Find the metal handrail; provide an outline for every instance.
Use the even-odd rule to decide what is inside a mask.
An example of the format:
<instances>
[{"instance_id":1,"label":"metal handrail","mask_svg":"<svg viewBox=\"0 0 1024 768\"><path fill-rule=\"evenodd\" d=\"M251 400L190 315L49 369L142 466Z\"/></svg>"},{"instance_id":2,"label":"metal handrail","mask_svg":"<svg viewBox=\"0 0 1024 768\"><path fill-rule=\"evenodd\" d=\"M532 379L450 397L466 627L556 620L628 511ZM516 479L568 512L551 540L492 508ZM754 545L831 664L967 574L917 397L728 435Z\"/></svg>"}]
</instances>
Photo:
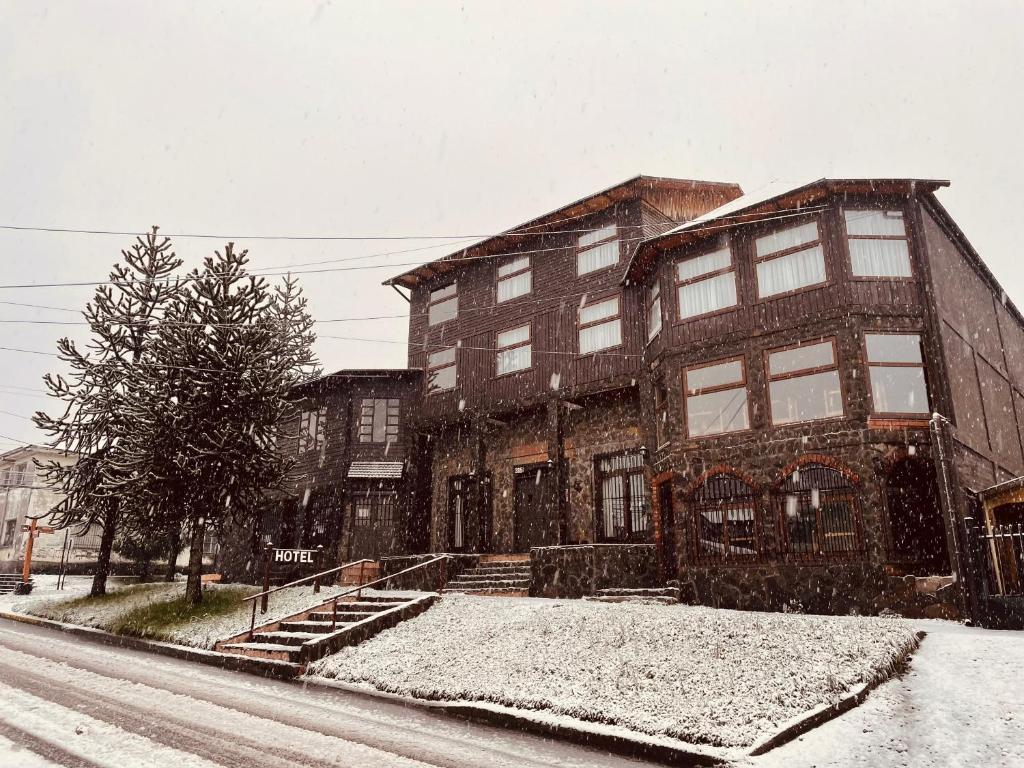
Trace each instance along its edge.
<instances>
[{"instance_id":1,"label":"metal handrail","mask_svg":"<svg viewBox=\"0 0 1024 768\"><path fill-rule=\"evenodd\" d=\"M453 556L446 554L442 554L430 560L363 584L334 596L332 600L332 633L337 627L337 606L340 598L356 593L357 599L361 597L362 589L386 582L394 578L437 563L441 564L438 576L437 593L441 593L446 582L447 562Z\"/></svg>"},{"instance_id":2,"label":"metal handrail","mask_svg":"<svg viewBox=\"0 0 1024 768\"><path fill-rule=\"evenodd\" d=\"M355 561L282 585L272 588L245 598L242 602L253 600L286 588L317 580L348 568L363 564L375 562L371 559L363 559Z\"/></svg>"}]
</instances>

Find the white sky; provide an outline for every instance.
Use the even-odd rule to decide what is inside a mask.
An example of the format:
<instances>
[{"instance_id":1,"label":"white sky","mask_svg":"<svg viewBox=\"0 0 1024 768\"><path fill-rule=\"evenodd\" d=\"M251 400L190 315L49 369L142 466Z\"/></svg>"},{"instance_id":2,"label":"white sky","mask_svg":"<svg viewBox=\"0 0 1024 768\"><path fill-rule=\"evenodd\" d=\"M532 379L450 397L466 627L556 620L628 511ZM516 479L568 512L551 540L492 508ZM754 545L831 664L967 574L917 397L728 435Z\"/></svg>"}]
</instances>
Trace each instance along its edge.
<instances>
[{"instance_id":1,"label":"white sky","mask_svg":"<svg viewBox=\"0 0 1024 768\"><path fill-rule=\"evenodd\" d=\"M505 228L639 173L738 182L749 192L773 180L828 176L917 176L952 180L940 196L1017 304L1024 306L1024 284L1013 226L1021 217L1014 186L1024 174L1019 132L1024 116L1019 38L1024 25L1024 3L827 3L757 3L532 3L149 2L0 2L0 224L137 231L157 223L168 233L481 236ZM0 231L2 284L101 279L131 238ZM445 249L329 266L386 265L303 276L316 318L403 314L408 305L379 281ZM326 369L405 365L406 322L396 319L320 325L319 333L398 342L360 342L321 338L316 347ZM241 240L257 268L334 259L429 245L433 241L294 243ZM0 409L25 416L47 405L39 377L57 365L55 358L0 350ZM1 346L46 351L75 326L0 323ZM85 288L0 289L0 300L79 308L92 292ZM0 304L0 319L78 320L75 314ZM0 413L0 435L17 440L43 440L30 421ZM175 249L191 266L220 243L216 241L179 238Z\"/></svg>"}]
</instances>

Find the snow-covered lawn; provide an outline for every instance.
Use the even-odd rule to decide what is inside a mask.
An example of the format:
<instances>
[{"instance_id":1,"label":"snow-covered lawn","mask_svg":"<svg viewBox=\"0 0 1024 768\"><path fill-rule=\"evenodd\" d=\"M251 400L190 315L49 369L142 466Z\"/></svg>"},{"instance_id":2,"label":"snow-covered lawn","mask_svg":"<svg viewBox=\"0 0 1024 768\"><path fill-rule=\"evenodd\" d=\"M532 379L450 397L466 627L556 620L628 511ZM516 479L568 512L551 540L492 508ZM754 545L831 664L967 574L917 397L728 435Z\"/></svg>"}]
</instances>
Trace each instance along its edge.
<instances>
[{"instance_id":1,"label":"snow-covered lawn","mask_svg":"<svg viewBox=\"0 0 1024 768\"><path fill-rule=\"evenodd\" d=\"M625 727L637 732L719 747L746 747L774 733L790 719L826 703L891 669L916 643L915 633L905 621L881 618L809 616L718 610L700 607L447 595L429 611L355 647L345 649L312 665L309 674L425 699L480 701Z\"/></svg>"},{"instance_id":2,"label":"snow-covered lawn","mask_svg":"<svg viewBox=\"0 0 1024 768\"><path fill-rule=\"evenodd\" d=\"M172 583L158 583L120 587L101 600L82 600L89 588L63 595L44 592L12 600L6 609L38 616L66 623L111 630L131 612L149 605L182 597L185 589L183 581ZM211 650L218 641L249 630L251 615L251 603L241 603L235 610L217 615L199 615L186 622L160 628L159 640ZM316 595L310 585L285 589L270 595L268 614L257 613L257 626L281 619L318 605L342 591L343 587L325 587ZM259 590L255 587L245 585L206 585L207 590L233 590L249 596Z\"/></svg>"}]
</instances>

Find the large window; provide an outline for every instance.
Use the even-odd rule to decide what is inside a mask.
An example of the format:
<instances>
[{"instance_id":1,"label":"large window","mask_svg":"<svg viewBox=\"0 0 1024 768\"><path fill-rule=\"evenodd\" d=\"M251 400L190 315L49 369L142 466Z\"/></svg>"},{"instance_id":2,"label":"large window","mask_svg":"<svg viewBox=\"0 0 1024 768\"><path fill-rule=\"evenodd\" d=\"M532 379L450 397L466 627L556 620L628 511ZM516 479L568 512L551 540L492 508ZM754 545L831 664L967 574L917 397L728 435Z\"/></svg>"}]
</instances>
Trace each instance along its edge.
<instances>
[{"instance_id":1,"label":"large window","mask_svg":"<svg viewBox=\"0 0 1024 768\"><path fill-rule=\"evenodd\" d=\"M907 236L902 211L858 210L844 210L844 214L852 273L853 277L876 278L908 278L912 276Z\"/></svg>"},{"instance_id":2,"label":"large window","mask_svg":"<svg viewBox=\"0 0 1024 768\"><path fill-rule=\"evenodd\" d=\"M650 495L644 469L643 456L639 453L627 453L596 458L596 476L598 492L598 541L648 541L652 535Z\"/></svg>"},{"instance_id":3,"label":"large window","mask_svg":"<svg viewBox=\"0 0 1024 768\"><path fill-rule=\"evenodd\" d=\"M793 291L826 282L827 277L823 250L817 221L780 230L755 240L756 265L759 297L763 298Z\"/></svg>"},{"instance_id":4,"label":"large window","mask_svg":"<svg viewBox=\"0 0 1024 768\"><path fill-rule=\"evenodd\" d=\"M871 388L873 408L874 413L908 415L928 415L930 411L920 338L917 334L882 333L878 334L866 334L865 341Z\"/></svg>"},{"instance_id":5,"label":"large window","mask_svg":"<svg viewBox=\"0 0 1024 768\"><path fill-rule=\"evenodd\" d=\"M648 341L652 340L662 329L662 308L660 290L660 280L656 280L648 291L647 302L647 313Z\"/></svg>"},{"instance_id":6,"label":"large window","mask_svg":"<svg viewBox=\"0 0 1024 768\"><path fill-rule=\"evenodd\" d=\"M399 430L400 412L400 399L380 399L364 398L361 404L358 438L360 443L391 443L397 440Z\"/></svg>"},{"instance_id":7,"label":"large window","mask_svg":"<svg viewBox=\"0 0 1024 768\"><path fill-rule=\"evenodd\" d=\"M532 289L532 270L529 256L524 256L500 265L497 270L497 290L496 295L498 304L530 293Z\"/></svg>"},{"instance_id":8,"label":"large window","mask_svg":"<svg viewBox=\"0 0 1024 768\"><path fill-rule=\"evenodd\" d=\"M578 237L577 250L577 272L579 276L617 264L620 258L620 249L616 226L614 223L586 233Z\"/></svg>"},{"instance_id":9,"label":"large window","mask_svg":"<svg viewBox=\"0 0 1024 768\"><path fill-rule=\"evenodd\" d=\"M305 452L322 448L325 440L326 419L327 407L322 407L318 409L304 410L301 413L298 447L299 452Z\"/></svg>"},{"instance_id":10,"label":"large window","mask_svg":"<svg viewBox=\"0 0 1024 768\"><path fill-rule=\"evenodd\" d=\"M579 354L586 354L613 347L619 346L622 342L620 298L617 296L586 305L579 309Z\"/></svg>"},{"instance_id":11,"label":"large window","mask_svg":"<svg viewBox=\"0 0 1024 768\"><path fill-rule=\"evenodd\" d=\"M428 393L453 389L456 385L457 375L456 357L457 347L451 347L429 354L427 360L427 389Z\"/></svg>"},{"instance_id":12,"label":"large window","mask_svg":"<svg viewBox=\"0 0 1024 768\"><path fill-rule=\"evenodd\" d=\"M783 538L783 549L791 557L813 559L832 556L848 555L861 551L861 540L856 495L850 482L840 471L820 464L807 464L792 471L782 482L776 495L776 509Z\"/></svg>"},{"instance_id":13,"label":"large window","mask_svg":"<svg viewBox=\"0 0 1024 768\"><path fill-rule=\"evenodd\" d=\"M679 318L686 319L708 314L737 305L738 299L735 269L730 248L727 246L712 252L678 262L676 266L676 278Z\"/></svg>"},{"instance_id":14,"label":"large window","mask_svg":"<svg viewBox=\"0 0 1024 768\"><path fill-rule=\"evenodd\" d=\"M691 508L696 530L697 556L702 559L723 560L755 558L761 554L761 540L758 526L757 497L753 488L746 482L728 472L719 472L704 479L692 496Z\"/></svg>"},{"instance_id":15,"label":"large window","mask_svg":"<svg viewBox=\"0 0 1024 768\"><path fill-rule=\"evenodd\" d=\"M456 282L429 292L428 321L430 326L437 325L455 319L458 312L458 299Z\"/></svg>"},{"instance_id":16,"label":"large window","mask_svg":"<svg viewBox=\"0 0 1024 768\"><path fill-rule=\"evenodd\" d=\"M669 441L668 418L669 407L668 403L669 399L668 389L663 381L657 381L654 386L654 397L656 424L656 436L657 446L659 449L666 445Z\"/></svg>"},{"instance_id":17,"label":"large window","mask_svg":"<svg viewBox=\"0 0 1024 768\"><path fill-rule=\"evenodd\" d=\"M839 374L836 361L836 351L834 339L771 352L768 356L768 371L772 422L777 425L842 416L844 412Z\"/></svg>"},{"instance_id":18,"label":"large window","mask_svg":"<svg viewBox=\"0 0 1024 768\"><path fill-rule=\"evenodd\" d=\"M749 411L744 360L739 358L687 369L685 374L687 427L689 435L693 437L731 432L750 428Z\"/></svg>"},{"instance_id":19,"label":"large window","mask_svg":"<svg viewBox=\"0 0 1024 768\"><path fill-rule=\"evenodd\" d=\"M499 376L524 370L531 367L532 359L531 326L526 325L514 329L498 333L496 337L496 372Z\"/></svg>"}]
</instances>

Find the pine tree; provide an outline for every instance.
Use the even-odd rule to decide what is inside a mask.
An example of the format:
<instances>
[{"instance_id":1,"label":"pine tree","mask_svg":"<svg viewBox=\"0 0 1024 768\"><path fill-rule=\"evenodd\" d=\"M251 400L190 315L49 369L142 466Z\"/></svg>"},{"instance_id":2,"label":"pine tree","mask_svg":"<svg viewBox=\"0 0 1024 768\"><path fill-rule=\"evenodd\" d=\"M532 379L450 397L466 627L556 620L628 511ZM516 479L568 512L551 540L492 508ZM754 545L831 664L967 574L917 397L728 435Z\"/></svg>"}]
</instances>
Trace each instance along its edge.
<instances>
[{"instance_id":1,"label":"pine tree","mask_svg":"<svg viewBox=\"0 0 1024 768\"><path fill-rule=\"evenodd\" d=\"M59 358L71 369L69 374L48 374L43 378L51 396L63 403L63 413L52 417L40 410L35 417L36 425L49 434L53 446L79 458L75 464L62 465L54 461L40 465L48 482L63 491L64 499L54 510L56 524L60 527L100 525L102 529L101 543L91 595L105 594L113 543L119 525L124 519L145 514L126 490L137 478L133 478L125 452L125 436L138 430L131 401L146 348L156 336L156 325L180 287L172 275L181 264L166 237L160 237L156 226L144 238L140 236L130 249L121 251L123 261L114 265L107 284L99 285L83 313L92 336L82 350L66 336L58 342Z\"/></svg>"},{"instance_id":2,"label":"pine tree","mask_svg":"<svg viewBox=\"0 0 1024 768\"><path fill-rule=\"evenodd\" d=\"M202 601L201 583L203 542L207 529L218 533L227 523L250 527L259 509L265 490L279 487L290 466L274 449L283 425L289 388L314 372L312 320L297 282L290 278L273 290L264 279L247 274L247 252L238 253L230 242L224 250L204 260L203 267L189 273L186 287L172 303L147 354L143 375L137 382L138 421L146 426L130 440L138 463L132 473L147 480L139 494L151 508L151 520L178 521L191 544L186 596L194 605Z\"/></svg>"}]
</instances>

